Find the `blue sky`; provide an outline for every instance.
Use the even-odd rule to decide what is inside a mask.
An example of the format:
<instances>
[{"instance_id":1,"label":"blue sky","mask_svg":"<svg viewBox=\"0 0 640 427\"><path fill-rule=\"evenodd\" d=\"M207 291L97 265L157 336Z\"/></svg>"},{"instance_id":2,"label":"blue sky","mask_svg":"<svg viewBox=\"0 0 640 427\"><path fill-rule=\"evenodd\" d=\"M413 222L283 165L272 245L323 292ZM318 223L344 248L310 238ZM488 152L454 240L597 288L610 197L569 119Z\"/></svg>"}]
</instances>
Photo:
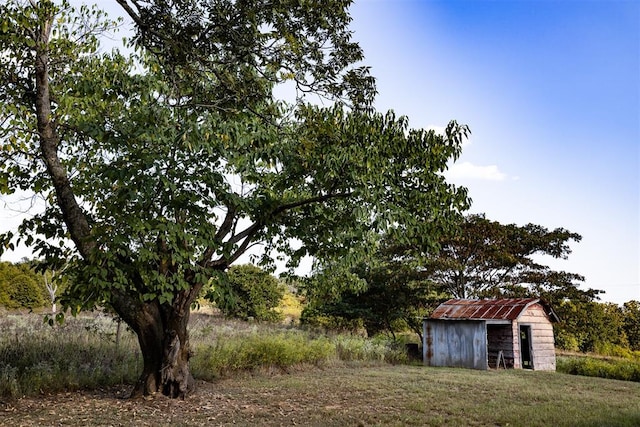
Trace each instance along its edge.
<instances>
[{"instance_id":1,"label":"blue sky","mask_svg":"<svg viewBox=\"0 0 640 427\"><path fill-rule=\"evenodd\" d=\"M586 276L584 287L606 290L601 300L620 303L633 299L640 300L640 42L640 1L427 1L359 0L352 7L354 32L378 81L377 108L407 115L413 127L442 127L452 118L469 125L473 134L459 161L449 169L449 180L468 187L473 201L472 212L485 213L490 219L523 225L530 222L551 228L562 227L583 235L583 241L572 244L573 252L567 261L543 260L553 267Z\"/></svg>"},{"instance_id":2,"label":"blue sky","mask_svg":"<svg viewBox=\"0 0 640 427\"><path fill-rule=\"evenodd\" d=\"M473 201L472 213L485 213L489 219L522 225L531 222L551 228L564 227L583 236L582 242L572 244L573 252L567 261L543 260L553 267L586 276L585 287L605 290L602 300L619 303L640 297L640 2L633 0L497 1L357 0L352 7L354 38L359 41L378 84L377 108L382 111L389 109L408 116L413 127L444 127L451 118L469 125L473 133L458 162L451 167L447 177L453 182L468 187ZM1 230L17 225L17 214L4 209L0 214ZM119 10L114 1L100 3L114 16ZM19 260L25 251L3 255L3 259Z\"/></svg>"}]
</instances>

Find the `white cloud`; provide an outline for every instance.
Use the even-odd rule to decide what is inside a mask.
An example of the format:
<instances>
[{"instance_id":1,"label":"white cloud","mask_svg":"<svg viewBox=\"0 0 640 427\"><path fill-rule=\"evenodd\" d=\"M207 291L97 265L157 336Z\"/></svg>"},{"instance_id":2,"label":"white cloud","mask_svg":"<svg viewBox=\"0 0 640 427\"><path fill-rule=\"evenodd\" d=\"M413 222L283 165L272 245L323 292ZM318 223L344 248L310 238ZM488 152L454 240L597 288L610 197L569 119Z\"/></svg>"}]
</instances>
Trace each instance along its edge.
<instances>
[{"instance_id":1,"label":"white cloud","mask_svg":"<svg viewBox=\"0 0 640 427\"><path fill-rule=\"evenodd\" d=\"M444 174L447 179L456 180L468 179L494 181L502 181L506 179L507 175L499 170L497 165L480 166L475 165L467 161L453 164Z\"/></svg>"}]
</instances>

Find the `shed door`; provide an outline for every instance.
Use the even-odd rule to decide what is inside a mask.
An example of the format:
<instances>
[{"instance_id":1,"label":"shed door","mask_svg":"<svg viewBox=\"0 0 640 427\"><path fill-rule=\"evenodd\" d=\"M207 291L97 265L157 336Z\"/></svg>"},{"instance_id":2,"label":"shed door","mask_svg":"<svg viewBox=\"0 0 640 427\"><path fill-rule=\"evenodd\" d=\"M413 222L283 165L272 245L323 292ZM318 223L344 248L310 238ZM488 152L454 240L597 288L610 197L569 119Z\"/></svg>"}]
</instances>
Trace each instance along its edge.
<instances>
[{"instance_id":1,"label":"shed door","mask_svg":"<svg viewBox=\"0 0 640 427\"><path fill-rule=\"evenodd\" d=\"M533 369L533 356L531 336L531 326L525 325L520 325L520 343L522 368L526 369Z\"/></svg>"}]
</instances>

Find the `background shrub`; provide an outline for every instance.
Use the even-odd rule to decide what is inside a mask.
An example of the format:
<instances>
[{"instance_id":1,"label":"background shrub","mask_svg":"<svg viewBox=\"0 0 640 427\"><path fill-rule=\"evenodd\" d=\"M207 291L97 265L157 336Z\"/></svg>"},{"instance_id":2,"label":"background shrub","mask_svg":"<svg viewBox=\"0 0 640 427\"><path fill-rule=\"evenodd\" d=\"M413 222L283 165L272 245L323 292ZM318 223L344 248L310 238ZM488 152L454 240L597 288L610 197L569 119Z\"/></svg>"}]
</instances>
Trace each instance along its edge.
<instances>
[{"instance_id":1,"label":"background shrub","mask_svg":"<svg viewBox=\"0 0 640 427\"><path fill-rule=\"evenodd\" d=\"M7 262L0 262L0 305L10 309L29 308L36 308L44 306L47 302L48 298L41 275L34 272L27 263L12 264Z\"/></svg>"},{"instance_id":2,"label":"background shrub","mask_svg":"<svg viewBox=\"0 0 640 427\"><path fill-rule=\"evenodd\" d=\"M225 276L215 278L211 288L206 294L205 298L215 303L225 316L247 320L251 318L256 320L273 321L281 320L283 315L275 309L280 303L284 296L285 288L277 279L267 272L253 265L247 264L246 265L232 266Z\"/></svg>"}]
</instances>

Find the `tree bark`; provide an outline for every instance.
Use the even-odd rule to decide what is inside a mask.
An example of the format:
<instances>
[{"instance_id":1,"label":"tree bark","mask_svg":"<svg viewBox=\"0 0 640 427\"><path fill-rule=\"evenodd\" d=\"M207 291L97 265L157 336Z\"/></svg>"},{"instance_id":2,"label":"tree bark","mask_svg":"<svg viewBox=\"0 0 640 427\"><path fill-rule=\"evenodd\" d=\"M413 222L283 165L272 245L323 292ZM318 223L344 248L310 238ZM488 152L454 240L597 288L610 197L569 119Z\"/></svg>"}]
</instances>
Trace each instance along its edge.
<instances>
[{"instance_id":1,"label":"tree bark","mask_svg":"<svg viewBox=\"0 0 640 427\"><path fill-rule=\"evenodd\" d=\"M132 391L131 398L160 393L172 398L184 398L195 389L195 381L190 371L189 362L192 355L187 327L190 315L190 305L193 299L191 295L197 295L196 288L192 289L178 294L172 304L159 304L156 300L148 302L140 302L137 296L122 294L115 296L113 306L117 313L136 333L142 354L143 360L143 368L140 376Z\"/></svg>"}]
</instances>

